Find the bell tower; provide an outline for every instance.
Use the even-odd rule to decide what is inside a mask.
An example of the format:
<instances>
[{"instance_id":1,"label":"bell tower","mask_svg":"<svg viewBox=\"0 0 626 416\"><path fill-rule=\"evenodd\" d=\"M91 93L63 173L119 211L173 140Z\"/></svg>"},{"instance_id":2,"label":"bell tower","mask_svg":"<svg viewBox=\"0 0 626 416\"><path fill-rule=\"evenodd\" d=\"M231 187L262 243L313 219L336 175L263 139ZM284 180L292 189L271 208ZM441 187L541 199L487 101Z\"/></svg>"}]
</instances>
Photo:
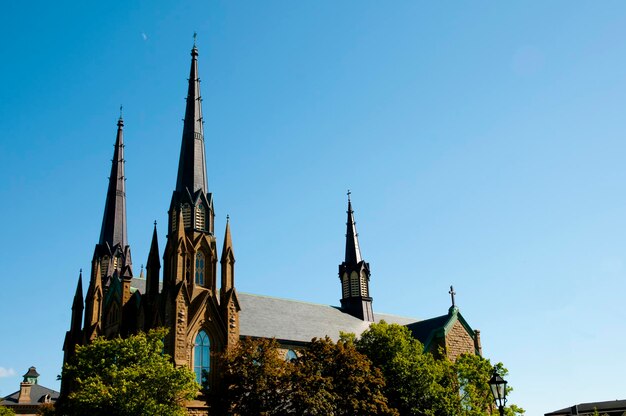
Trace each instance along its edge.
<instances>
[{"instance_id":1,"label":"bell tower","mask_svg":"<svg viewBox=\"0 0 626 416\"><path fill-rule=\"evenodd\" d=\"M369 284L370 274L369 263L363 261L360 250L352 206L350 197L351 193L348 190L348 199L347 222L345 257L344 262L339 265L339 278L341 282L342 289L341 308L347 313L365 321L374 322L374 317L372 307L372 299L369 292Z\"/></svg>"}]
</instances>

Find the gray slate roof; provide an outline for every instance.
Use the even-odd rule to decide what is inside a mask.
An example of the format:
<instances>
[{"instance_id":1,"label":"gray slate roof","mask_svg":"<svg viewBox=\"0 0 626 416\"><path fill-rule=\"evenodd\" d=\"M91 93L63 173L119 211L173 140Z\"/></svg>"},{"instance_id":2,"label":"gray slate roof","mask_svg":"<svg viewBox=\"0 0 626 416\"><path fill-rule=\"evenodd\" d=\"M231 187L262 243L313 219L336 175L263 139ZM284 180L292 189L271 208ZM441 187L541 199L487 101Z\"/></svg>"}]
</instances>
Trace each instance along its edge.
<instances>
[{"instance_id":1,"label":"gray slate roof","mask_svg":"<svg viewBox=\"0 0 626 416\"><path fill-rule=\"evenodd\" d=\"M583 403L549 413L546 413L545 416L554 416L577 415L592 415L597 408L598 414L618 415L622 415L626 410L626 400L614 400L611 401Z\"/></svg>"},{"instance_id":2,"label":"gray slate roof","mask_svg":"<svg viewBox=\"0 0 626 416\"><path fill-rule=\"evenodd\" d=\"M313 337L321 338L327 335L335 341L339 338L340 332L354 333L358 336L369 327L369 323L361 320L341 311L339 307L260 295L237 292L240 308L240 336L274 338L282 342L303 343L310 342ZM383 320L389 323L404 325L415 324L419 319L374 312L376 322ZM144 294L146 281L142 279L132 278L132 286Z\"/></svg>"},{"instance_id":3,"label":"gray slate roof","mask_svg":"<svg viewBox=\"0 0 626 416\"><path fill-rule=\"evenodd\" d=\"M19 404L22 405L35 405L43 403L43 399L45 395L49 394L52 402L57 400L59 396L59 392L42 386L34 383L31 387L30 397L31 399L30 403ZM9 395L5 397L0 401L0 405L7 406L13 406L18 405L18 399L20 391L18 391Z\"/></svg>"},{"instance_id":4,"label":"gray slate roof","mask_svg":"<svg viewBox=\"0 0 626 416\"><path fill-rule=\"evenodd\" d=\"M350 332L359 335L369 327L369 323L361 320L341 311L338 307L244 293L238 293L238 297L241 308L240 315L240 336L275 338L282 341L309 342L314 337L320 338L327 335L335 341L339 338L340 332ZM376 321L384 320L389 323L394 323L405 325L418 321L417 319L386 314L375 313Z\"/></svg>"}]
</instances>

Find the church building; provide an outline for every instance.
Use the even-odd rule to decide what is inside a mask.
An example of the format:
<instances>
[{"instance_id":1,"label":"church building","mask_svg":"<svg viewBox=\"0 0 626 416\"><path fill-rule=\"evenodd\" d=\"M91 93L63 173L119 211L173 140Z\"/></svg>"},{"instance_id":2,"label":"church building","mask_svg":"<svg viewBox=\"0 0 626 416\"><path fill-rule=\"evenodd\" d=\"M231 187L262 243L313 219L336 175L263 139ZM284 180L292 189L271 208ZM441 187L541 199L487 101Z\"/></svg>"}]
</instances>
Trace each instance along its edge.
<instances>
[{"instance_id":1,"label":"church building","mask_svg":"<svg viewBox=\"0 0 626 416\"><path fill-rule=\"evenodd\" d=\"M156 222L146 264L146 276L135 277L127 231L124 144L124 121L121 116L117 122L117 132L100 236L95 246L86 293L83 297L82 271L79 277L73 302L70 326L63 347L65 363L74 354L76 346L88 343L98 336L124 336L158 327L169 328L164 347L176 366L185 366L194 370L201 385L210 386L218 381L215 355L233 346L243 337L275 338L283 348L287 360L315 337L328 336L337 341L340 332L362 333L373 322L384 321L407 326L413 335L424 344L424 348L437 354L441 351L453 360L462 353L481 354L479 331L473 330L460 313L454 301L454 292L451 287L452 305L444 315L425 320L399 317L378 312L373 309L373 294L369 291L370 265L362 258L350 195L347 201L347 229L344 255L339 254L337 293L340 297L340 306L323 305L253 294L240 293L236 290L235 253L228 220L220 243L214 228L214 198L208 187L198 64L198 50L194 42L191 52L191 64L177 177L169 206L166 245L163 251L159 250ZM188 405L192 414L204 414L200 402ZM62 381L61 394L66 394L70 388L67 381Z\"/></svg>"}]
</instances>

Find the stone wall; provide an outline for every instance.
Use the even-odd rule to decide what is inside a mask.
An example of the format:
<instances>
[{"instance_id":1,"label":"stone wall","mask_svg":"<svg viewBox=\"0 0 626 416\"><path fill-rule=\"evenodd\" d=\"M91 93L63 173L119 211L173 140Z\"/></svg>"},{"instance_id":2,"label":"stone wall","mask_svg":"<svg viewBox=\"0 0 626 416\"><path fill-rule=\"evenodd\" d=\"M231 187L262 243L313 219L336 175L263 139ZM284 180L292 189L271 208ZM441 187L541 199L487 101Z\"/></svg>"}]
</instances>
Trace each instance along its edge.
<instances>
[{"instance_id":1,"label":"stone wall","mask_svg":"<svg viewBox=\"0 0 626 416\"><path fill-rule=\"evenodd\" d=\"M457 320L446 336L446 354L450 360L455 361L462 353L475 354L475 346L473 338L468 333L463 325Z\"/></svg>"}]
</instances>

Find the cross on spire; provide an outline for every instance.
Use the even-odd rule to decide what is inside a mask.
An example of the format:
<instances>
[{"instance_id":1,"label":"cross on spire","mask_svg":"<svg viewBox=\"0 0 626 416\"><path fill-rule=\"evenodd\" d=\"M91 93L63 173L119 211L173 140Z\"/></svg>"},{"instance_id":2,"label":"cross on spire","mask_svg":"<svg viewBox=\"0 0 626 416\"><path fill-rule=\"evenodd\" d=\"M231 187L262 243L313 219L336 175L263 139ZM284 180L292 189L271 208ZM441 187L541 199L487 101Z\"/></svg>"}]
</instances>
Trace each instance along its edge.
<instances>
[{"instance_id":1,"label":"cross on spire","mask_svg":"<svg viewBox=\"0 0 626 416\"><path fill-rule=\"evenodd\" d=\"M450 287L450 291L448 292L451 296L452 307L455 307L455 298L456 292L454 290L452 284Z\"/></svg>"}]
</instances>

